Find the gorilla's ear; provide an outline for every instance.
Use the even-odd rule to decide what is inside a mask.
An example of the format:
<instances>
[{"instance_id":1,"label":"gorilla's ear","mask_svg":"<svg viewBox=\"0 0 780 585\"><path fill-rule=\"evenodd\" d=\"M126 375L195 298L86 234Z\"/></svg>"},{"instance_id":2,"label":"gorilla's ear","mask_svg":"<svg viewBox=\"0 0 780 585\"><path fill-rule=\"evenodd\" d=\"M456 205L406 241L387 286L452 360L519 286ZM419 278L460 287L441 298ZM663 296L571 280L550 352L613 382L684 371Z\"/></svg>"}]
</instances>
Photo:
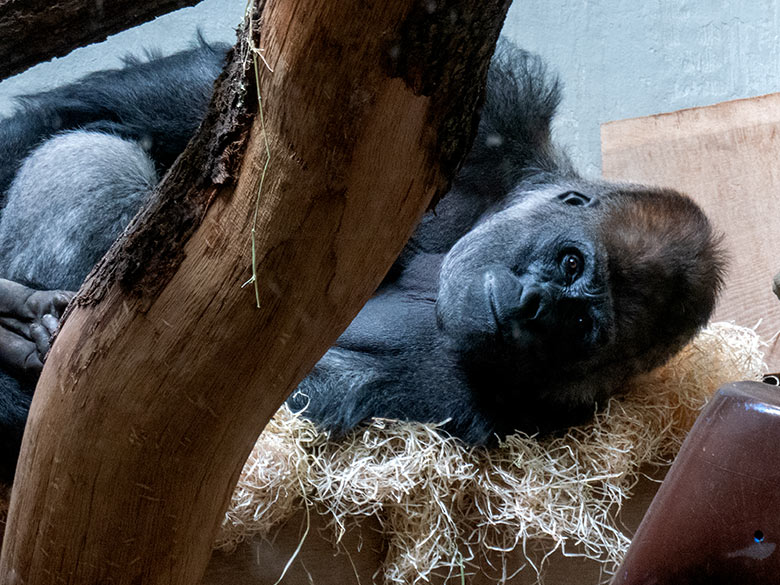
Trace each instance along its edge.
<instances>
[{"instance_id":1,"label":"gorilla's ear","mask_svg":"<svg viewBox=\"0 0 780 585\"><path fill-rule=\"evenodd\" d=\"M558 195L558 199L564 203L571 206L586 206L595 204L598 200L594 200L590 197L575 191L568 191Z\"/></svg>"}]
</instances>

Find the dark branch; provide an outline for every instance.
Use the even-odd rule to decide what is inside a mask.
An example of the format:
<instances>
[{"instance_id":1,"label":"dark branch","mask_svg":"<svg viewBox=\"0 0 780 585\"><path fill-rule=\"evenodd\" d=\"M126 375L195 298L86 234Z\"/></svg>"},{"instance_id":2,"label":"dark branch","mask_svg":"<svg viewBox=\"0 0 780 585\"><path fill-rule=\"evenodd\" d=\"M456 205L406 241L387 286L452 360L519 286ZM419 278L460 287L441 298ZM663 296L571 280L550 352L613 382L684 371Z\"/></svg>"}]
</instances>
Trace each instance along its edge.
<instances>
[{"instance_id":1,"label":"dark branch","mask_svg":"<svg viewBox=\"0 0 780 585\"><path fill-rule=\"evenodd\" d=\"M180 8L197 4L200 0L154 0L139 2L128 0L116 0L109 2L96 2L92 0L61 0L54 2L43 0L0 0L0 80L20 72L36 64L68 53L76 48L104 40L108 36L150 20L157 16Z\"/></svg>"}]
</instances>

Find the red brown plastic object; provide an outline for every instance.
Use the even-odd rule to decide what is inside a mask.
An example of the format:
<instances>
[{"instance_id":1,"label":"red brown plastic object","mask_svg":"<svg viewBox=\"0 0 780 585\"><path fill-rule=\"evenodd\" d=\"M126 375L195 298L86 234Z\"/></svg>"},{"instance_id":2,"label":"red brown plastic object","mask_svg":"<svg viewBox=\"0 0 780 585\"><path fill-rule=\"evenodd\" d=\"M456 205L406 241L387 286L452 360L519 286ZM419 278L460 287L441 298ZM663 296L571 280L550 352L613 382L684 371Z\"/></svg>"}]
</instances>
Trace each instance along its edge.
<instances>
[{"instance_id":1,"label":"red brown plastic object","mask_svg":"<svg viewBox=\"0 0 780 585\"><path fill-rule=\"evenodd\" d=\"M747 585L780 584L780 404L780 388L757 382L739 382L722 387L700 415L638 529L625 559L610 585Z\"/></svg>"}]
</instances>

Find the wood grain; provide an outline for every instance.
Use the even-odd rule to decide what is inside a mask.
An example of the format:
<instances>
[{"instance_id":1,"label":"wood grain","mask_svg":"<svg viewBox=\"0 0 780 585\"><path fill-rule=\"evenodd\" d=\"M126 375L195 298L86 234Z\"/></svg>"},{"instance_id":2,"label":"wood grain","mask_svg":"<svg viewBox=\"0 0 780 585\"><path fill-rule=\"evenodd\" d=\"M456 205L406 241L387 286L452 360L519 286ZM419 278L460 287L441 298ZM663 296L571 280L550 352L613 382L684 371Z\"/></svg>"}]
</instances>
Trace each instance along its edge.
<instances>
[{"instance_id":1,"label":"wood grain","mask_svg":"<svg viewBox=\"0 0 780 585\"><path fill-rule=\"evenodd\" d=\"M194 584L200 580L236 480L257 436L284 399L343 330L377 286L433 197L445 192L476 131L476 108L484 91L487 66L510 0L438 2L432 12L415 0L368 2L361 0L272 0L261 4L230 57L205 123L143 210L91 277L55 342L36 391L22 447L0 562L0 583L93 585ZM258 102L249 36L270 67L258 63L265 126L250 106ZM250 233L255 226L259 309L252 288L241 286L251 275ZM413 57L413 68L393 60L398 48ZM266 138L272 155L266 174Z\"/></svg>"}]
</instances>

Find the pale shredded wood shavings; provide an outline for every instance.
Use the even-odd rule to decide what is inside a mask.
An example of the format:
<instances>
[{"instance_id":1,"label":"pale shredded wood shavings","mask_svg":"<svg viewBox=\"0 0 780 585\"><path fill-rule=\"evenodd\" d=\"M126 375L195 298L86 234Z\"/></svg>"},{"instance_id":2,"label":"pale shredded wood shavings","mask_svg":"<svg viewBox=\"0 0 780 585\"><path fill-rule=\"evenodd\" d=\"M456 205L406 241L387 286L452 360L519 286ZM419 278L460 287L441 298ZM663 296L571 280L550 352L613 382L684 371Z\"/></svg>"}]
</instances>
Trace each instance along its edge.
<instances>
[{"instance_id":1,"label":"pale shredded wood shavings","mask_svg":"<svg viewBox=\"0 0 780 585\"><path fill-rule=\"evenodd\" d=\"M371 514L378 518L389 546L383 574L387 583L418 583L440 574L458 576L473 570L478 558L486 552L525 551L528 569L543 573L543 558L557 549L599 561L607 572L614 571L630 542L617 526L614 517L638 480L641 464L669 464L701 408L718 386L731 381L760 378L764 367L761 342L753 330L726 323L711 325L665 366L635 380L621 397L613 398L591 423L571 429L565 436L540 440L520 434L509 436L497 449L469 448L436 432L435 426L379 420L334 443L307 421L291 414L286 408L280 410L259 439L243 471L216 546L227 551L253 535L264 535L306 505L331 519L338 539L351 524Z\"/></svg>"}]
</instances>

